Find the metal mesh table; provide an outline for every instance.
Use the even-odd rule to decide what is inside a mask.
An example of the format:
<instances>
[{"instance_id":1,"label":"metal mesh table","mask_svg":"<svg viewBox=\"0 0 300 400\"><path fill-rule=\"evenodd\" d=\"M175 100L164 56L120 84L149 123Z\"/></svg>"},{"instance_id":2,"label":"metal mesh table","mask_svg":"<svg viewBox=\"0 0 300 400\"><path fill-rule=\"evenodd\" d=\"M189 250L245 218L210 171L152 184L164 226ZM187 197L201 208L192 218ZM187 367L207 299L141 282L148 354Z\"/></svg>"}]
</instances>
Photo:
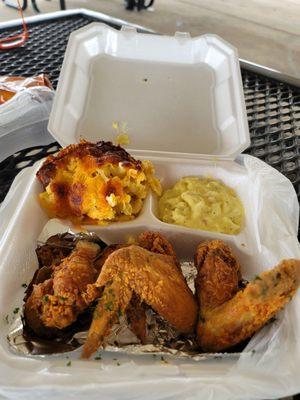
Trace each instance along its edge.
<instances>
[{"instance_id":1,"label":"metal mesh table","mask_svg":"<svg viewBox=\"0 0 300 400\"><path fill-rule=\"evenodd\" d=\"M300 199L300 88L242 68L242 75L251 139L251 145L246 152L262 159L280 171L291 180ZM56 87L69 35L73 31L94 21L99 21L98 17L88 15L78 12L72 15L29 23L30 38L28 43L24 47L0 53L0 74L18 75L29 76L40 73L45 73L49 75L54 87ZM53 145L23 150L0 163L0 202L4 198L13 179L20 169L33 164L37 160L58 150L58 145L54 143ZM12 35L17 31L16 27L0 29L0 37ZM121 28L121 22L117 20L105 22L117 29Z\"/></svg>"}]
</instances>

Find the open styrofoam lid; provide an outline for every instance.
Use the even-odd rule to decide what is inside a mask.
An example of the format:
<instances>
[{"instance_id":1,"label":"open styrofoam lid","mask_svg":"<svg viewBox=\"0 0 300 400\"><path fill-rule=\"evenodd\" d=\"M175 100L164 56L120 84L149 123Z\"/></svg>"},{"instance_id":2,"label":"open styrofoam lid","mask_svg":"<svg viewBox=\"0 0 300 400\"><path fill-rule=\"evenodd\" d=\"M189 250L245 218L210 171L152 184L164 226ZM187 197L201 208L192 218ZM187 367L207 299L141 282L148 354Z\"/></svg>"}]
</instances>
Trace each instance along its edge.
<instances>
[{"instance_id":1,"label":"open styrofoam lid","mask_svg":"<svg viewBox=\"0 0 300 400\"><path fill-rule=\"evenodd\" d=\"M187 157L203 154L233 158L249 146L250 142L237 51L230 45L214 35L205 35L192 39L188 34L178 33L173 37L137 33L134 28L124 27L120 32L98 22L71 33L48 126L50 132L62 146L77 142L82 137L91 141L106 140L116 141L115 123L125 126L130 140L130 149L164 153L185 153Z\"/></svg>"}]
</instances>

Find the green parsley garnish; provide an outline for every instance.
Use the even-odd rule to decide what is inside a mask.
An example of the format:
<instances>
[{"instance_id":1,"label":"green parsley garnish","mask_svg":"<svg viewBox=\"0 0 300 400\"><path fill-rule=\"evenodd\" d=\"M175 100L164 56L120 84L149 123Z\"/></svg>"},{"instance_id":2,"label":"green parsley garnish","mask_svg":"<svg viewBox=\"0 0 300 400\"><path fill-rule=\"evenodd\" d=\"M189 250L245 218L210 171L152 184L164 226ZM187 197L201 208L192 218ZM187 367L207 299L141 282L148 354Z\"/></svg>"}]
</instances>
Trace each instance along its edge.
<instances>
[{"instance_id":1,"label":"green parsley garnish","mask_svg":"<svg viewBox=\"0 0 300 400\"><path fill-rule=\"evenodd\" d=\"M121 365L120 362L117 362L117 366L120 366Z\"/></svg>"},{"instance_id":2,"label":"green parsley garnish","mask_svg":"<svg viewBox=\"0 0 300 400\"><path fill-rule=\"evenodd\" d=\"M17 314L19 312L20 308L18 307L16 307L13 311L14 314Z\"/></svg>"},{"instance_id":3,"label":"green parsley garnish","mask_svg":"<svg viewBox=\"0 0 300 400\"><path fill-rule=\"evenodd\" d=\"M46 295L42 297L43 304L44 303L50 302L49 301L49 299L48 295Z\"/></svg>"},{"instance_id":4,"label":"green parsley garnish","mask_svg":"<svg viewBox=\"0 0 300 400\"><path fill-rule=\"evenodd\" d=\"M8 324L9 322L9 315L7 314L5 318L6 323Z\"/></svg>"},{"instance_id":5,"label":"green parsley garnish","mask_svg":"<svg viewBox=\"0 0 300 400\"><path fill-rule=\"evenodd\" d=\"M113 311L114 307L113 308L113 303L110 301L104 304L104 309L107 311Z\"/></svg>"},{"instance_id":6,"label":"green parsley garnish","mask_svg":"<svg viewBox=\"0 0 300 400\"><path fill-rule=\"evenodd\" d=\"M101 360L103 358L100 356L101 355L97 356L93 359L96 360Z\"/></svg>"},{"instance_id":7,"label":"green parsley garnish","mask_svg":"<svg viewBox=\"0 0 300 400\"><path fill-rule=\"evenodd\" d=\"M27 288L28 285L25 283L24 282L21 286L24 288Z\"/></svg>"},{"instance_id":8,"label":"green parsley garnish","mask_svg":"<svg viewBox=\"0 0 300 400\"><path fill-rule=\"evenodd\" d=\"M258 275L256 275L254 279L257 280L262 280L262 278Z\"/></svg>"},{"instance_id":9,"label":"green parsley garnish","mask_svg":"<svg viewBox=\"0 0 300 400\"><path fill-rule=\"evenodd\" d=\"M63 301L67 300L68 298L63 296L59 296L59 299ZM48 301L48 300L47 299L47 301Z\"/></svg>"},{"instance_id":10,"label":"green parsley garnish","mask_svg":"<svg viewBox=\"0 0 300 400\"><path fill-rule=\"evenodd\" d=\"M70 367L68 366L71 366L71 360L69 360L66 365L66 366Z\"/></svg>"}]
</instances>

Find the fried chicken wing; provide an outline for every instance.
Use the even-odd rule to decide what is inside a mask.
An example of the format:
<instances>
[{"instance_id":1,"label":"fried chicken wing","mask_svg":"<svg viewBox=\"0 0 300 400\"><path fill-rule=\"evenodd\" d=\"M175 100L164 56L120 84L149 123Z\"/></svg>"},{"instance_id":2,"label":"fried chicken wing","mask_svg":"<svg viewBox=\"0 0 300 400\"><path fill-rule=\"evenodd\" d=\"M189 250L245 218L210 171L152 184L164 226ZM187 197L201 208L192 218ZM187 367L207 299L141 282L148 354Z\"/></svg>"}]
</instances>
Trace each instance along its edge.
<instances>
[{"instance_id":1,"label":"fried chicken wing","mask_svg":"<svg viewBox=\"0 0 300 400\"><path fill-rule=\"evenodd\" d=\"M173 247L169 241L162 235L158 232L150 231L145 231L138 236L137 242L139 246L154 253L160 254L167 255L172 257L176 265L181 272L181 267L176 254ZM141 343L145 343L146 337L146 311L148 307L145 303L141 302L139 296L134 292L126 313L131 327L132 332L141 340Z\"/></svg>"},{"instance_id":2,"label":"fried chicken wing","mask_svg":"<svg viewBox=\"0 0 300 400\"><path fill-rule=\"evenodd\" d=\"M113 252L107 259L103 266L96 284L98 288L104 287L103 294L95 310L95 315L85 344L83 348L82 357L87 359L101 345L105 336L109 331L119 313L125 312L134 292L138 295L140 299L150 306L181 333L193 333L197 317L197 305L192 293L188 287L182 274L178 269L174 261L173 257L154 253L135 245L131 245Z\"/></svg>"},{"instance_id":3,"label":"fried chicken wing","mask_svg":"<svg viewBox=\"0 0 300 400\"><path fill-rule=\"evenodd\" d=\"M171 256L180 270L180 264L174 249L170 242L161 234L159 232L149 231L145 231L139 235L137 242L139 246L154 253L166 255Z\"/></svg>"},{"instance_id":4,"label":"fried chicken wing","mask_svg":"<svg viewBox=\"0 0 300 400\"><path fill-rule=\"evenodd\" d=\"M198 300L200 317L203 318L208 311L218 306L231 299L236 294L239 289L239 282L241 279L240 270L240 266L237 260L233 254L229 246L220 240L204 241L198 246L195 256L195 265L198 272L195 281L196 295Z\"/></svg>"},{"instance_id":5,"label":"fried chicken wing","mask_svg":"<svg viewBox=\"0 0 300 400\"><path fill-rule=\"evenodd\" d=\"M141 343L145 343L146 335L146 311L148 306L142 302L139 296L134 292L126 311L126 313L132 332L140 339ZM171 256L179 269L181 271L178 259L171 243L163 236L159 232L145 231L138 236L137 241L138 245L154 253L167 255ZM126 245L117 244L106 247L105 249L100 255L95 262L95 268L100 272L104 263L110 254L119 248L126 247Z\"/></svg>"},{"instance_id":6,"label":"fried chicken wing","mask_svg":"<svg viewBox=\"0 0 300 400\"><path fill-rule=\"evenodd\" d=\"M100 248L97 244L86 241L79 241L72 253L59 264L51 267L51 275L48 279L41 283L34 285L32 291L25 304L24 310L24 314L26 322L34 332L41 334L45 327L57 329L62 329L71 324L76 320L77 316L87 308L93 298L100 295L98 289L92 285L97 278L98 274L93 265L93 261L99 252Z\"/></svg>"},{"instance_id":7,"label":"fried chicken wing","mask_svg":"<svg viewBox=\"0 0 300 400\"><path fill-rule=\"evenodd\" d=\"M292 259L283 261L276 267L257 276L255 280L248 284L245 289L240 291L231 299L216 307L210 309L206 311L204 319L200 319L197 330L198 336L198 341L203 350L210 351L220 351L231 347L248 338L257 331L273 317L292 298L300 284L300 260L294 260Z\"/></svg>"}]
</instances>

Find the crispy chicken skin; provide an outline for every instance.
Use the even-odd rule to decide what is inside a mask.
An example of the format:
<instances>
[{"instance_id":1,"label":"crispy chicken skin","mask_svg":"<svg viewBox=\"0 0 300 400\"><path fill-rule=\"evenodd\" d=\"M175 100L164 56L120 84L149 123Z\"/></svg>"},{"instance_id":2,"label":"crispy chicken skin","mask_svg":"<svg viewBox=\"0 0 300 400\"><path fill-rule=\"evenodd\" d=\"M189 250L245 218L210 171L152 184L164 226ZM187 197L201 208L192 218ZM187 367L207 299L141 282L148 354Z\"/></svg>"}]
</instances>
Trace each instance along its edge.
<instances>
[{"instance_id":1,"label":"crispy chicken skin","mask_svg":"<svg viewBox=\"0 0 300 400\"><path fill-rule=\"evenodd\" d=\"M292 297L295 293L300 283L300 260L291 260L283 260L278 266L257 276L255 280L248 284L245 289L240 291L231 299L216 307L206 311L204 319L199 321L197 332L199 344L204 351L220 351L231 347L248 338L257 331L273 317Z\"/></svg>"},{"instance_id":2,"label":"crispy chicken skin","mask_svg":"<svg viewBox=\"0 0 300 400\"><path fill-rule=\"evenodd\" d=\"M92 299L99 295L97 288L91 285L97 278L98 274L93 265L93 261L99 252L100 248L97 244L86 241L79 241L76 246L73 252L58 265L52 267L52 272L51 277L42 283L34 285L31 293L25 304L24 313L26 323L38 334L42 332L44 327L62 329L73 323L76 319L78 315L86 309Z\"/></svg>"},{"instance_id":3,"label":"crispy chicken skin","mask_svg":"<svg viewBox=\"0 0 300 400\"><path fill-rule=\"evenodd\" d=\"M231 299L236 294L239 289L239 282L241 278L240 271L240 266L229 246L220 240L214 240L210 241L205 241L198 245L195 257L195 265L198 272L195 281L196 295L198 300L200 317L203 318L208 311L218 306Z\"/></svg>"},{"instance_id":4,"label":"crispy chicken skin","mask_svg":"<svg viewBox=\"0 0 300 400\"><path fill-rule=\"evenodd\" d=\"M113 252L107 259L95 285L99 288L105 287L102 296L95 310L94 317L82 354L82 358L89 358L94 351L101 345L105 336L120 313L124 313L134 293L138 295L140 299L150 306L181 333L193 333L197 318L197 305L193 295L188 287L182 274L178 269L172 257L151 252L135 245L131 245Z\"/></svg>"},{"instance_id":5,"label":"crispy chicken skin","mask_svg":"<svg viewBox=\"0 0 300 400\"><path fill-rule=\"evenodd\" d=\"M137 240L137 244L141 247L154 253L166 255L171 256L179 269L181 271L180 265L173 247L169 241L163 236L158 232L149 231L145 231L138 236ZM146 315L147 305L142 302L137 294L134 292L132 298L126 312L131 328L134 334L140 339L143 344L146 342Z\"/></svg>"},{"instance_id":6,"label":"crispy chicken skin","mask_svg":"<svg viewBox=\"0 0 300 400\"><path fill-rule=\"evenodd\" d=\"M145 343L146 333L146 315L147 305L142 302L138 295L134 293L126 310L126 314L132 331L141 341L143 343ZM180 265L172 245L167 239L158 232L149 231L145 231L138 236L137 241L138 245L154 253L168 255L172 257L179 269ZM120 245L110 245L102 252L95 262L95 268L100 272L104 263L110 254L111 254L118 249L127 246L119 244Z\"/></svg>"},{"instance_id":7,"label":"crispy chicken skin","mask_svg":"<svg viewBox=\"0 0 300 400\"><path fill-rule=\"evenodd\" d=\"M180 264L174 249L172 245L163 235L158 232L152 231L145 231L138 236L138 245L154 253L166 255L171 256L179 269L181 270Z\"/></svg>"}]
</instances>

